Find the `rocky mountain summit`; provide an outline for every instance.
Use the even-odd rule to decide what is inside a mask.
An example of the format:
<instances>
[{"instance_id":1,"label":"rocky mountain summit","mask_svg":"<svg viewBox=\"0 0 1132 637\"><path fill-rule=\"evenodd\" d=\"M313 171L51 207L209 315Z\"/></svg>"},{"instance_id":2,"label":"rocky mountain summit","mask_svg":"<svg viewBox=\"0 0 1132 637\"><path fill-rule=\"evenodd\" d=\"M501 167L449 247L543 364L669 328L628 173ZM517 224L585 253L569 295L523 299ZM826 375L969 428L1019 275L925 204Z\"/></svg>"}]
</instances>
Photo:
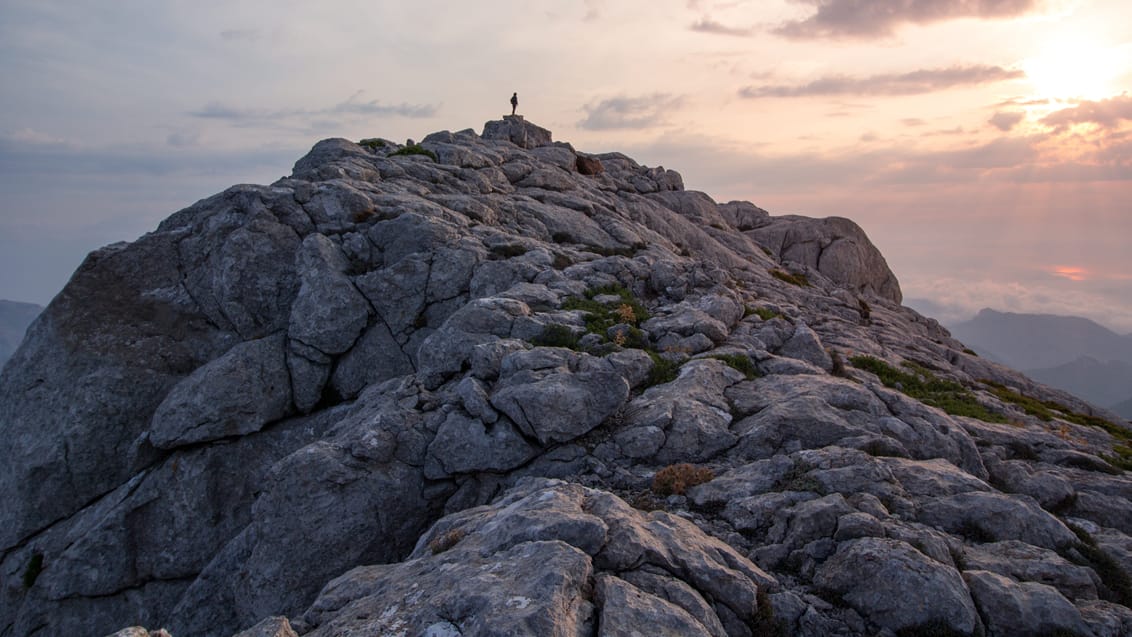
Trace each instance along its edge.
<instances>
[{"instance_id":1,"label":"rocky mountain summit","mask_svg":"<svg viewBox=\"0 0 1132 637\"><path fill-rule=\"evenodd\" d=\"M860 228L844 218L775 217L747 202L716 203L704 193L685 190L679 174L616 154L585 155L521 118L509 117L473 131L435 133L410 147L379 139L322 141L272 186L239 185L172 215L151 234L92 253L32 327L0 378L0 578L0 635L126 635L222 636L349 635L1073 635L1107 637L1132 634L1132 435L1103 411L974 355L935 322L903 307L898 282Z\"/></svg>"}]
</instances>

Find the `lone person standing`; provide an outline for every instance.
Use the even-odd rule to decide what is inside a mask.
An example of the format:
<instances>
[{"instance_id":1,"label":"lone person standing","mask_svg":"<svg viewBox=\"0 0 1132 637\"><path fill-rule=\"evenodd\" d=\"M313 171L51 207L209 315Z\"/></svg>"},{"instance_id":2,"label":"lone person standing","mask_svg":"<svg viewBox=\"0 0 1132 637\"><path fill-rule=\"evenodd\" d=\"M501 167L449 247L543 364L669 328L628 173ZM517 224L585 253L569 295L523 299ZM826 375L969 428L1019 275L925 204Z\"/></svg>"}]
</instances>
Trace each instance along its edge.
<instances>
[{"instance_id":1,"label":"lone person standing","mask_svg":"<svg viewBox=\"0 0 1132 637\"><path fill-rule=\"evenodd\" d=\"M512 107L512 116L514 116L517 108L518 103L517 92L514 92L510 100Z\"/></svg>"}]
</instances>

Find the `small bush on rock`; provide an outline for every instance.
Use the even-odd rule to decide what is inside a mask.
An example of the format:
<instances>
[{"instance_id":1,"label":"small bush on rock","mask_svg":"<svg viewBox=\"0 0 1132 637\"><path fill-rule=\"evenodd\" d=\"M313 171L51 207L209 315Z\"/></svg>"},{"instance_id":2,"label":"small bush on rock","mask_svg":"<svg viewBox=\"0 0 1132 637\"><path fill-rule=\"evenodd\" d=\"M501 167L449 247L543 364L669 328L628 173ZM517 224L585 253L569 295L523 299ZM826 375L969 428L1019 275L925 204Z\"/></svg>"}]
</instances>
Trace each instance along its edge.
<instances>
[{"instance_id":1,"label":"small bush on rock","mask_svg":"<svg viewBox=\"0 0 1132 637\"><path fill-rule=\"evenodd\" d=\"M572 349L576 349L578 345L578 337L568 326L557 324L546 325L541 334L532 341L537 346L560 347Z\"/></svg>"},{"instance_id":2,"label":"small bush on rock","mask_svg":"<svg viewBox=\"0 0 1132 637\"><path fill-rule=\"evenodd\" d=\"M715 477L713 471L706 467L700 467L687 463L681 463L668 466L660 470L655 474L652 484L652 490L659 495L663 496L672 495L683 495L688 488L710 481Z\"/></svg>"},{"instance_id":3,"label":"small bush on rock","mask_svg":"<svg viewBox=\"0 0 1132 637\"><path fill-rule=\"evenodd\" d=\"M431 158L433 162L438 162L438 158L435 153L422 147L422 146L418 144L408 145L390 154L390 156L399 156L422 155Z\"/></svg>"},{"instance_id":4,"label":"small bush on rock","mask_svg":"<svg viewBox=\"0 0 1132 637\"><path fill-rule=\"evenodd\" d=\"M655 352L649 351L649 355L653 362L653 366L651 370L645 384L648 387L673 381L677 378L681 364L679 362L666 358Z\"/></svg>"},{"instance_id":5,"label":"small bush on rock","mask_svg":"<svg viewBox=\"0 0 1132 637\"><path fill-rule=\"evenodd\" d=\"M716 354L709 357L722 361L729 366L744 374L747 379L750 380L760 377L760 373L749 356L741 354Z\"/></svg>"},{"instance_id":6,"label":"small bush on rock","mask_svg":"<svg viewBox=\"0 0 1132 637\"><path fill-rule=\"evenodd\" d=\"M431 540L428 545L430 552L435 555L448 550L457 544L466 534L465 530L461 528L451 529L439 535Z\"/></svg>"}]
</instances>

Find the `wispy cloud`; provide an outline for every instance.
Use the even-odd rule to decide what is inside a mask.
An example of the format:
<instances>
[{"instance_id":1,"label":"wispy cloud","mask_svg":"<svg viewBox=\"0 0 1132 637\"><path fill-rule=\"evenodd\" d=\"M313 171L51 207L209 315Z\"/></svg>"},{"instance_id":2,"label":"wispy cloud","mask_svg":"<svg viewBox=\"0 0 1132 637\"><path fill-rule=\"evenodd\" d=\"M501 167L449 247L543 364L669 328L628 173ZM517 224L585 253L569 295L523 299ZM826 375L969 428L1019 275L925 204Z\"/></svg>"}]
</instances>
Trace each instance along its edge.
<instances>
[{"instance_id":1,"label":"wispy cloud","mask_svg":"<svg viewBox=\"0 0 1132 637\"><path fill-rule=\"evenodd\" d=\"M604 100L583 107L587 114L579 123L579 127L590 130L631 129L643 129L665 124L665 115L670 111L680 107L683 101L682 97L664 93L655 93L650 95L635 97L617 97Z\"/></svg>"},{"instance_id":2,"label":"wispy cloud","mask_svg":"<svg viewBox=\"0 0 1132 637\"><path fill-rule=\"evenodd\" d=\"M223 120L242 126L272 126L283 120L299 118L325 122L325 118L329 116L399 117L418 119L434 117L438 110L438 105L426 104L386 104L377 99L362 101L360 90L343 102L325 108L309 109L280 109L276 110L238 107L220 102L211 102L188 114L197 118Z\"/></svg>"},{"instance_id":3,"label":"wispy cloud","mask_svg":"<svg viewBox=\"0 0 1132 637\"><path fill-rule=\"evenodd\" d=\"M743 27L732 27L713 20L709 17L705 17L694 23L688 27L693 31L710 34L745 37L751 35L753 31L751 28Z\"/></svg>"},{"instance_id":4,"label":"wispy cloud","mask_svg":"<svg viewBox=\"0 0 1132 637\"><path fill-rule=\"evenodd\" d=\"M826 76L804 84L794 85L772 85L748 86L740 89L739 96L746 98L835 96L848 95L871 95L894 96L924 94L958 87L978 85L1021 78L1025 75L1022 71L987 65L975 65L920 70L895 74L882 74L860 77L837 75Z\"/></svg>"},{"instance_id":5,"label":"wispy cloud","mask_svg":"<svg viewBox=\"0 0 1132 637\"><path fill-rule=\"evenodd\" d=\"M786 37L801 39L828 38L851 38L870 39L891 36L899 26L907 23L924 24L959 18L1005 18L1023 15L1035 9L1039 0L791 0L795 3L814 6L817 12L802 20L787 22L774 29L775 33Z\"/></svg>"},{"instance_id":6,"label":"wispy cloud","mask_svg":"<svg viewBox=\"0 0 1132 637\"><path fill-rule=\"evenodd\" d=\"M1073 107L1056 111L1044 117L1041 121L1045 125L1058 129L1063 129L1073 124L1090 123L1109 129L1119 126L1122 121L1132 121L1132 96L1125 94L1120 96L1098 101L1084 101Z\"/></svg>"}]
</instances>

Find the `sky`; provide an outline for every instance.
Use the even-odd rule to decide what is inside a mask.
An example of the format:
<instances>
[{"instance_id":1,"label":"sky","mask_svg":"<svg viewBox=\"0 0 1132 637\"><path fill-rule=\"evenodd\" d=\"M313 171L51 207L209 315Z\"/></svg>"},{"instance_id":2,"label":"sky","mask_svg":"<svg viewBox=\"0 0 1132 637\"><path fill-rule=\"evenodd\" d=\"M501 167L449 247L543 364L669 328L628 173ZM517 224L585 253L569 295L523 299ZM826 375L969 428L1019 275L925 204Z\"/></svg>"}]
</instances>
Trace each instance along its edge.
<instances>
[{"instance_id":1,"label":"sky","mask_svg":"<svg viewBox=\"0 0 1132 637\"><path fill-rule=\"evenodd\" d=\"M1086 316L1122 333L1132 332L1132 10L1127 0L590 0L442 2L243 0L121 0L111 1L0 0L0 298L45 304L59 291L87 253L111 242L135 240L173 212L236 183L269 183L283 176L314 143L327 137L420 139L432 131L474 129L509 112L510 93L519 92L519 113L583 152L622 151L643 164L678 170L688 189L704 191L719 203L741 198L777 214L849 217L863 227L899 278L906 299L947 324L971 316L980 308Z\"/></svg>"}]
</instances>

